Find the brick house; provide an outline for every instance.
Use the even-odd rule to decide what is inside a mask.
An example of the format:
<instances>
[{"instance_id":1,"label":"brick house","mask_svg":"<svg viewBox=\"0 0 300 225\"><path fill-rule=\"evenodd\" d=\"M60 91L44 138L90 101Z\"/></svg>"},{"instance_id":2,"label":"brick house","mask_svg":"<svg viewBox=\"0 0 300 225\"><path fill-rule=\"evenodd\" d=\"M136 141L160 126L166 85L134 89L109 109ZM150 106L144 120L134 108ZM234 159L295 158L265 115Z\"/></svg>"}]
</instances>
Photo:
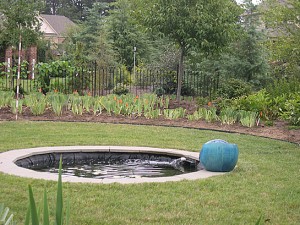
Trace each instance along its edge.
<instances>
[{"instance_id":1,"label":"brick house","mask_svg":"<svg viewBox=\"0 0 300 225\"><path fill-rule=\"evenodd\" d=\"M43 33L44 39L49 40L53 49L57 48L57 45L63 43L66 37L66 34L69 28L76 25L70 19L64 16L56 15L51 15L39 14L38 18L40 22L40 31ZM22 60L26 60L29 64L29 71L32 71L28 78L34 78L33 67L38 62L37 53L37 46L31 46L26 49L22 49L21 56ZM7 64L7 69L12 66L15 62L18 55L18 49L14 49L10 47L5 50L5 61Z\"/></svg>"}]
</instances>

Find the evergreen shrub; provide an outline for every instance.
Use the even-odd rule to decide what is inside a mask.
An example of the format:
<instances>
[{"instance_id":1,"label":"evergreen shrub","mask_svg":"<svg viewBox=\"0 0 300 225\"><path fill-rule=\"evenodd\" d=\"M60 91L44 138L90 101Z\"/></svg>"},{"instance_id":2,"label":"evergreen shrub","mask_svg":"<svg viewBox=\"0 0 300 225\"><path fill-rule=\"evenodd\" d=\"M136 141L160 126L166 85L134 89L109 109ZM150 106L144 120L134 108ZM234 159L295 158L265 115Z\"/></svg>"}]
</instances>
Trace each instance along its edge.
<instances>
[{"instance_id":1,"label":"evergreen shrub","mask_svg":"<svg viewBox=\"0 0 300 225\"><path fill-rule=\"evenodd\" d=\"M230 99L239 97L245 95L249 95L251 92L251 86L250 84L239 79L231 78L223 83L217 92L217 94L219 97L226 98Z\"/></svg>"}]
</instances>

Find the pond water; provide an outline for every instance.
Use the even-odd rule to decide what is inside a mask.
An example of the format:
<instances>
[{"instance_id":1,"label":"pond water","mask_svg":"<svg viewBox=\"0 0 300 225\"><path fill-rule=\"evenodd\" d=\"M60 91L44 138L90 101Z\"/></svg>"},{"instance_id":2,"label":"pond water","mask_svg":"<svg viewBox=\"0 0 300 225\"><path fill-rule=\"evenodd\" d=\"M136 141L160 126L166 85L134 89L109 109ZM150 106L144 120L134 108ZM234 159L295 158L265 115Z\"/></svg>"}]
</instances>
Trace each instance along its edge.
<instances>
[{"instance_id":1,"label":"pond water","mask_svg":"<svg viewBox=\"0 0 300 225\"><path fill-rule=\"evenodd\" d=\"M16 164L19 166L30 169L43 172L58 173L58 167L60 156L62 154L63 168L62 174L72 176L91 178L98 179L134 178L147 177L162 177L178 175L191 172L194 172L198 170L198 161L184 157L159 154L137 153L115 152L69 152L65 153L50 153L38 155L34 155L17 161Z\"/></svg>"}]
</instances>

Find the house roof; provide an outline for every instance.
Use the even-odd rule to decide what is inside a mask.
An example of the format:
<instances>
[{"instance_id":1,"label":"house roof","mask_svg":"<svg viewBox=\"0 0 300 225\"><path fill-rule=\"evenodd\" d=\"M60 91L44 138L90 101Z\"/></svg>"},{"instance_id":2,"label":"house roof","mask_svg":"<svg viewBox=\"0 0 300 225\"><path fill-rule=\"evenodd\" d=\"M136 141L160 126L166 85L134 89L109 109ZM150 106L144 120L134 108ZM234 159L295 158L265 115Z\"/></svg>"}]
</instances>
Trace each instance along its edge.
<instances>
[{"instance_id":1,"label":"house roof","mask_svg":"<svg viewBox=\"0 0 300 225\"><path fill-rule=\"evenodd\" d=\"M51 27L52 32L49 33L54 33L55 33L60 36L61 36L67 32L67 31L70 27L75 25L75 23L73 22L68 18L64 16L58 15L52 15L40 14L39 16L41 20L45 23L50 27ZM42 30L43 32L48 33L50 32L45 30Z\"/></svg>"}]
</instances>

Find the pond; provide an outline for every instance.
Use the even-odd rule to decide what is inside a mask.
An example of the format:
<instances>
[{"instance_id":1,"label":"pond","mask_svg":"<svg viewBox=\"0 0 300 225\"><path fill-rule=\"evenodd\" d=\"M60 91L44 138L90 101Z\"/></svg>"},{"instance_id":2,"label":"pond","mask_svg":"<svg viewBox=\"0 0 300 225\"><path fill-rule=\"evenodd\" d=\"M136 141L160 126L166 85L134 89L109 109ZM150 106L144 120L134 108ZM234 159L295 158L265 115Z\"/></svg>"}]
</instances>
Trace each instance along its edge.
<instances>
[{"instance_id":1,"label":"pond","mask_svg":"<svg viewBox=\"0 0 300 225\"><path fill-rule=\"evenodd\" d=\"M152 177L162 177L178 175L197 171L199 162L197 160L184 157L172 156L161 153L162 154L140 153L116 152L82 152L69 152L40 154L27 157L16 161L17 165L24 168L45 172L58 173L58 169L60 157L62 155L62 174L70 176L85 177L97 179L112 178L129 178Z\"/></svg>"},{"instance_id":2,"label":"pond","mask_svg":"<svg viewBox=\"0 0 300 225\"><path fill-rule=\"evenodd\" d=\"M168 149L148 147L120 146L56 146L52 147L42 147L23 149L10 150L0 154L0 172L21 177L57 181L58 177L57 170L60 157L62 154L63 162L63 171L62 178L63 182L96 183L104 183L102 184L117 183L128 184L132 183L161 182L189 180L201 179L223 174L222 172L211 172L204 169L199 169L199 152L186 151L175 149Z\"/></svg>"}]
</instances>

